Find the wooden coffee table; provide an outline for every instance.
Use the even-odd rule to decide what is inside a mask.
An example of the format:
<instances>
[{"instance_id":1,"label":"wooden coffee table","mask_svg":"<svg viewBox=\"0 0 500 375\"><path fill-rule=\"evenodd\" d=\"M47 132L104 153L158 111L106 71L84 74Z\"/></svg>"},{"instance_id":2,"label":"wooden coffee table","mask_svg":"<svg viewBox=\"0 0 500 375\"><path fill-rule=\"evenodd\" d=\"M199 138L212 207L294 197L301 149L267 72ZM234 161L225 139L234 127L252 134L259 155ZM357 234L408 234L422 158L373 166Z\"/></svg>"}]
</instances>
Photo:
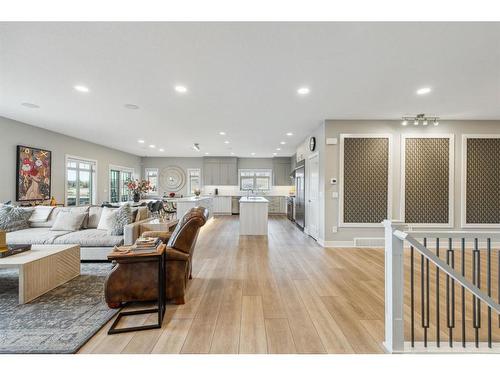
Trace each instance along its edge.
<instances>
[{"instance_id":1,"label":"wooden coffee table","mask_svg":"<svg viewBox=\"0 0 500 375\"><path fill-rule=\"evenodd\" d=\"M19 271L19 303L24 304L67 282L72 279L80 275L80 245L33 245L31 251L24 252L19 254L0 259L0 268L17 268Z\"/></svg>"}]
</instances>

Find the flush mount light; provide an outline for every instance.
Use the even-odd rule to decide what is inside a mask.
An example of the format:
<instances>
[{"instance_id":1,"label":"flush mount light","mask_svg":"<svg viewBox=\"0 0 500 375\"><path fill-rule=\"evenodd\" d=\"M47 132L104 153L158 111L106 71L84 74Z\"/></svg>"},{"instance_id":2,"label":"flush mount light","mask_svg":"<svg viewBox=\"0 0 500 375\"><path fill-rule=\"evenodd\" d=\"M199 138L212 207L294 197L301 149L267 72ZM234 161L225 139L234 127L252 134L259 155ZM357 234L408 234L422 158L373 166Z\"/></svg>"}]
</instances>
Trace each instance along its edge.
<instances>
[{"instance_id":1,"label":"flush mount light","mask_svg":"<svg viewBox=\"0 0 500 375\"><path fill-rule=\"evenodd\" d=\"M286 133L287 136L293 136L293 133L291 132Z\"/></svg>"},{"instance_id":2,"label":"flush mount light","mask_svg":"<svg viewBox=\"0 0 500 375\"><path fill-rule=\"evenodd\" d=\"M152 144L148 146L153 149L157 147L156 146Z\"/></svg>"},{"instance_id":3,"label":"flush mount light","mask_svg":"<svg viewBox=\"0 0 500 375\"><path fill-rule=\"evenodd\" d=\"M139 138L138 143L144 144L146 142L142 139L140 139Z\"/></svg>"},{"instance_id":4,"label":"flush mount light","mask_svg":"<svg viewBox=\"0 0 500 375\"><path fill-rule=\"evenodd\" d=\"M221 131L220 130L219 135L223 136L227 134L223 131Z\"/></svg>"},{"instance_id":5,"label":"flush mount light","mask_svg":"<svg viewBox=\"0 0 500 375\"><path fill-rule=\"evenodd\" d=\"M226 144L228 144L231 143L227 140L223 142Z\"/></svg>"},{"instance_id":6,"label":"flush mount light","mask_svg":"<svg viewBox=\"0 0 500 375\"><path fill-rule=\"evenodd\" d=\"M431 88L429 87L424 87L419 89L415 92L419 95L423 95L427 94L431 92Z\"/></svg>"},{"instance_id":7,"label":"flush mount light","mask_svg":"<svg viewBox=\"0 0 500 375\"><path fill-rule=\"evenodd\" d=\"M23 106L31 109L35 109L40 108L39 106L33 103L25 102L20 104Z\"/></svg>"},{"instance_id":8,"label":"flush mount light","mask_svg":"<svg viewBox=\"0 0 500 375\"><path fill-rule=\"evenodd\" d=\"M179 93L186 93L188 91L187 87L180 85L178 85L174 87L175 91Z\"/></svg>"},{"instance_id":9,"label":"flush mount light","mask_svg":"<svg viewBox=\"0 0 500 375\"><path fill-rule=\"evenodd\" d=\"M83 85L76 85L72 87L77 91L84 93L88 93L90 91L89 88Z\"/></svg>"},{"instance_id":10,"label":"flush mount light","mask_svg":"<svg viewBox=\"0 0 500 375\"><path fill-rule=\"evenodd\" d=\"M306 87L302 87L298 89L297 92L300 95L306 95L310 93L310 89Z\"/></svg>"},{"instance_id":11,"label":"flush mount light","mask_svg":"<svg viewBox=\"0 0 500 375\"><path fill-rule=\"evenodd\" d=\"M160 152L164 152L164 149L162 148L159 149Z\"/></svg>"},{"instance_id":12,"label":"flush mount light","mask_svg":"<svg viewBox=\"0 0 500 375\"><path fill-rule=\"evenodd\" d=\"M138 106L134 104L125 104L124 107L128 109L135 110L139 109L139 106Z\"/></svg>"},{"instance_id":13,"label":"flush mount light","mask_svg":"<svg viewBox=\"0 0 500 375\"><path fill-rule=\"evenodd\" d=\"M280 142L281 145L285 145L287 143L283 141Z\"/></svg>"}]
</instances>

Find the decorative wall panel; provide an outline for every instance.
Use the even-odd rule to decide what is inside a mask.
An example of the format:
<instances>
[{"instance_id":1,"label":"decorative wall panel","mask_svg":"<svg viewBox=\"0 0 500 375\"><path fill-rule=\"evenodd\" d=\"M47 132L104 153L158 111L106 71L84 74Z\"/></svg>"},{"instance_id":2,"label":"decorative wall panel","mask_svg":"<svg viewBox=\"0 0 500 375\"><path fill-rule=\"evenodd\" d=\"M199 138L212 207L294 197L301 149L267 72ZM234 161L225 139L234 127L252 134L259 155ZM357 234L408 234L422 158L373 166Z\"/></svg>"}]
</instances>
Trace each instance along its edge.
<instances>
[{"instance_id":1,"label":"decorative wall panel","mask_svg":"<svg viewBox=\"0 0 500 375\"><path fill-rule=\"evenodd\" d=\"M388 206L389 148L389 138L345 138L344 142L343 203L343 223L379 223L387 218Z\"/></svg>"},{"instance_id":2,"label":"decorative wall panel","mask_svg":"<svg viewBox=\"0 0 500 375\"><path fill-rule=\"evenodd\" d=\"M500 138L469 138L467 141L466 184L466 224L495 224L500 223Z\"/></svg>"},{"instance_id":3,"label":"decorative wall panel","mask_svg":"<svg viewBox=\"0 0 500 375\"><path fill-rule=\"evenodd\" d=\"M405 223L449 224L449 213L450 155L450 138L405 138L405 201Z\"/></svg>"}]
</instances>

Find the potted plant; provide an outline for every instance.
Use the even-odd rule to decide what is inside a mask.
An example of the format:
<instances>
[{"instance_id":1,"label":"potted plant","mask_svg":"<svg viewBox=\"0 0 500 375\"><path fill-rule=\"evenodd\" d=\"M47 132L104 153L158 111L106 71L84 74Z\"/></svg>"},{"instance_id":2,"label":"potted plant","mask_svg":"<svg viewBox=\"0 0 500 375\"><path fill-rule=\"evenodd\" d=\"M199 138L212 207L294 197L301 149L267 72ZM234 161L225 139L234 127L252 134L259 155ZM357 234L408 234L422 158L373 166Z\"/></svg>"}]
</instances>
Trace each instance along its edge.
<instances>
[{"instance_id":1,"label":"potted plant","mask_svg":"<svg viewBox=\"0 0 500 375\"><path fill-rule=\"evenodd\" d=\"M143 195L150 191L151 190L150 183L149 181L145 180L139 180L135 179L137 180L131 180L127 182L127 186L130 193L134 202L139 202Z\"/></svg>"}]
</instances>

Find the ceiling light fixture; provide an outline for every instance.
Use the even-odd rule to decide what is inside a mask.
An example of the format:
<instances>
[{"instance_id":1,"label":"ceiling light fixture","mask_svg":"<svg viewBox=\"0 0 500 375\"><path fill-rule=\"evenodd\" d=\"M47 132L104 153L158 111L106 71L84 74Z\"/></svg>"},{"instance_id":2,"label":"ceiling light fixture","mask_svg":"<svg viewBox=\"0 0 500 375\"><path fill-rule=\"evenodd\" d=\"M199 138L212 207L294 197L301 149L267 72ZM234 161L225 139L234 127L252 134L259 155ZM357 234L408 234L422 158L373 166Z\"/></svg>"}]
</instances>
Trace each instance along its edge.
<instances>
[{"instance_id":1,"label":"ceiling light fixture","mask_svg":"<svg viewBox=\"0 0 500 375\"><path fill-rule=\"evenodd\" d=\"M194 143L193 145L193 149L198 152L200 151L199 143Z\"/></svg>"},{"instance_id":2,"label":"ceiling light fixture","mask_svg":"<svg viewBox=\"0 0 500 375\"><path fill-rule=\"evenodd\" d=\"M32 109L36 109L40 108L39 106L33 103L25 102L21 103L22 106Z\"/></svg>"},{"instance_id":3,"label":"ceiling light fixture","mask_svg":"<svg viewBox=\"0 0 500 375\"><path fill-rule=\"evenodd\" d=\"M287 136L293 136L293 133L291 132L286 133Z\"/></svg>"},{"instance_id":4,"label":"ceiling light fixture","mask_svg":"<svg viewBox=\"0 0 500 375\"><path fill-rule=\"evenodd\" d=\"M231 143L227 140L223 142L226 144L228 144Z\"/></svg>"},{"instance_id":5,"label":"ceiling light fixture","mask_svg":"<svg viewBox=\"0 0 500 375\"><path fill-rule=\"evenodd\" d=\"M164 152L165 150L162 148L159 149L160 152Z\"/></svg>"},{"instance_id":6,"label":"ceiling light fixture","mask_svg":"<svg viewBox=\"0 0 500 375\"><path fill-rule=\"evenodd\" d=\"M285 145L287 143L283 141L280 142L281 145Z\"/></svg>"},{"instance_id":7,"label":"ceiling light fixture","mask_svg":"<svg viewBox=\"0 0 500 375\"><path fill-rule=\"evenodd\" d=\"M415 92L419 95L424 95L430 93L432 91L430 87L424 87L419 89Z\"/></svg>"},{"instance_id":8,"label":"ceiling light fixture","mask_svg":"<svg viewBox=\"0 0 500 375\"><path fill-rule=\"evenodd\" d=\"M230 153L231 155L235 155L235 153L233 152Z\"/></svg>"},{"instance_id":9,"label":"ceiling light fixture","mask_svg":"<svg viewBox=\"0 0 500 375\"><path fill-rule=\"evenodd\" d=\"M220 130L219 135L223 136L227 134L223 131L221 131Z\"/></svg>"},{"instance_id":10,"label":"ceiling light fixture","mask_svg":"<svg viewBox=\"0 0 500 375\"><path fill-rule=\"evenodd\" d=\"M255 156L255 152L252 152L251 155L254 156Z\"/></svg>"},{"instance_id":11,"label":"ceiling light fixture","mask_svg":"<svg viewBox=\"0 0 500 375\"><path fill-rule=\"evenodd\" d=\"M188 91L187 87L180 85L178 85L174 87L175 91L179 93L186 93Z\"/></svg>"},{"instance_id":12,"label":"ceiling light fixture","mask_svg":"<svg viewBox=\"0 0 500 375\"><path fill-rule=\"evenodd\" d=\"M306 87L302 87L298 89L297 92L300 95L306 95L310 93L310 89Z\"/></svg>"},{"instance_id":13,"label":"ceiling light fixture","mask_svg":"<svg viewBox=\"0 0 500 375\"><path fill-rule=\"evenodd\" d=\"M436 127L439 123L439 117L435 116L428 116L422 113L423 114L418 114L415 116L406 116L402 118L401 125L403 126L407 126L410 121L416 126L420 125L427 126L431 120Z\"/></svg>"},{"instance_id":14,"label":"ceiling light fixture","mask_svg":"<svg viewBox=\"0 0 500 375\"><path fill-rule=\"evenodd\" d=\"M280 148L276 148L277 151L280 151L282 149Z\"/></svg>"},{"instance_id":15,"label":"ceiling light fixture","mask_svg":"<svg viewBox=\"0 0 500 375\"><path fill-rule=\"evenodd\" d=\"M135 110L139 109L139 106L138 106L134 104L125 104L124 107L128 109Z\"/></svg>"},{"instance_id":16,"label":"ceiling light fixture","mask_svg":"<svg viewBox=\"0 0 500 375\"><path fill-rule=\"evenodd\" d=\"M209 155L209 152L206 152L203 154L208 155Z\"/></svg>"},{"instance_id":17,"label":"ceiling light fixture","mask_svg":"<svg viewBox=\"0 0 500 375\"><path fill-rule=\"evenodd\" d=\"M88 93L90 91L89 88L83 85L76 85L72 87L77 91L84 93Z\"/></svg>"},{"instance_id":18,"label":"ceiling light fixture","mask_svg":"<svg viewBox=\"0 0 500 375\"><path fill-rule=\"evenodd\" d=\"M156 146L152 144L148 146L153 149L157 147Z\"/></svg>"},{"instance_id":19,"label":"ceiling light fixture","mask_svg":"<svg viewBox=\"0 0 500 375\"><path fill-rule=\"evenodd\" d=\"M139 139L138 142L139 143L143 144L144 143L146 142L142 139Z\"/></svg>"},{"instance_id":20,"label":"ceiling light fixture","mask_svg":"<svg viewBox=\"0 0 500 375\"><path fill-rule=\"evenodd\" d=\"M278 154L275 152L272 154L275 156Z\"/></svg>"}]
</instances>

